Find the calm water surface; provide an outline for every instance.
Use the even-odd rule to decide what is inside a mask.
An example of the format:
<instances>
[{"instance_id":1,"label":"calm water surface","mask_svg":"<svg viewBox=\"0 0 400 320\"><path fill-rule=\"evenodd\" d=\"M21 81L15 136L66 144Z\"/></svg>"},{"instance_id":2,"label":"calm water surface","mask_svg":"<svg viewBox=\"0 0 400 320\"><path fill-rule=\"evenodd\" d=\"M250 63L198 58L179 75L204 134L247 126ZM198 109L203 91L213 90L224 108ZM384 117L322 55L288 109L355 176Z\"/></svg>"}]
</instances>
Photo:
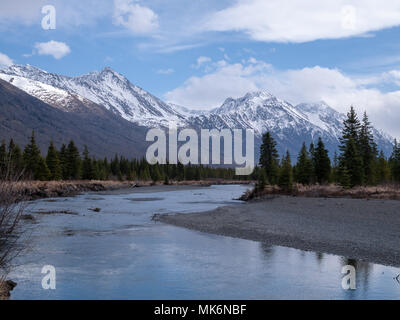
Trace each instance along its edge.
<instances>
[{"instance_id":1,"label":"calm water surface","mask_svg":"<svg viewBox=\"0 0 400 320\"><path fill-rule=\"evenodd\" d=\"M10 276L18 285L12 295L13 299L396 299L400 298L400 284L394 280L400 269L356 261L332 255L307 252L250 241L206 234L152 222L151 218L154 213L194 212L205 211L221 206L241 202L232 200L242 194L247 186L223 186L166 192L119 194L86 194L71 198L46 199L32 202L29 208L37 223L25 222L31 230L29 250L17 260L18 265ZM342 277L341 268L348 264L355 265L357 272L357 289L353 291L344 291L341 286ZM41 285L42 277L41 270L44 265L54 265L57 273L57 290L43 290ZM60 214L44 215L37 212L68 210L75 215ZM92 208L101 208L101 212L92 212Z\"/></svg>"}]
</instances>

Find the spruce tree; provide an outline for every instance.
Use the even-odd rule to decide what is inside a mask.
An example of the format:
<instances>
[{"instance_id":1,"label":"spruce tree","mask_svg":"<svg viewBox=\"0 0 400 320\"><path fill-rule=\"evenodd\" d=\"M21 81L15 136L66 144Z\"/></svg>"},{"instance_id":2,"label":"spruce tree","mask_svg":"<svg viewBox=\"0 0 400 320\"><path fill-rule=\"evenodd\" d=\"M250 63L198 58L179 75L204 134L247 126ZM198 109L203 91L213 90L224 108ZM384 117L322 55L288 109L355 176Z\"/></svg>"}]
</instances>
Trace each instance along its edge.
<instances>
[{"instance_id":1,"label":"spruce tree","mask_svg":"<svg viewBox=\"0 0 400 320\"><path fill-rule=\"evenodd\" d=\"M297 182L301 184L306 185L310 184L311 182L313 171L312 161L307 150L305 143L303 143L300 153L299 152L295 173L295 177Z\"/></svg>"},{"instance_id":2,"label":"spruce tree","mask_svg":"<svg viewBox=\"0 0 400 320\"><path fill-rule=\"evenodd\" d=\"M46 161L42 156L40 156L37 164L36 171L34 177L35 180L44 181L46 181L50 179L51 173L47 166Z\"/></svg>"},{"instance_id":3,"label":"spruce tree","mask_svg":"<svg viewBox=\"0 0 400 320\"><path fill-rule=\"evenodd\" d=\"M311 182L312 184L316 183L315 166L316 168L315 159L315 146L313 142L311 142L309 148L309 154L311 159L312 169L311 178Z\"/></svg>"},{"instance_id":4,"label":"spruce tree","mask_svg":"<svg viewBox=\"0 0 400 320\"><path fill-rule=\"evenodd\" d=\"M93 165L92 160L89 155L89 152L87 146L84 146L83 158L82 165L82 179L85 180L90 180L94 179L93 170Z\"/></svg>"},{"instance_id":5,"label":"spruce tree","mask_svg":"<svg viewBox=\"0 0 400 320\"><path fill-rule=\"evenodd\" d=\"M358 149L358 146L359 138L361 127L361 125L357 115L353 106L352 105L349 112L348 112L346 120L344 120L343 125L342 135L340 139L339 139L341 143L340 148L341 151L344 152L347 146L349 140L352 139Z\"/></svg>"},{"instance_id":6,"label":"spruce tree","mask_svg":"<svg viewBox=\"0 0 400 320\"><path fill-rule=\"evenodd\" d=\"M153 166L153 168L151 176L153 182L157 182L161 180L162 178L162 176L160 172L159 165L157 164Z\"/></svg>"},{"instance_id":7,"label":"spruce tree","mask_svg":"<svg viewBox=\"0 0 400 320\"><path fill-rule=\"evenodd\" d=\"M395 141L392 154L390 158L390 162L391 174L393 182L400 183L400 147L396 139Z\"/></svg>"},{"instance_id":8,"label":"spruce tree","mask_svg":"<svg viewBox=\"0 0 400 320\"><path fill-rule=\"evenodd\" d=\"M286 154L286 155L282 160L281 167L279 175L278 182L279 187L286 191L291 191L293 186L293 179L291 161L290 154L288 150Z\"/></svg>"},{"instance_id":9,"label":"spruce tree","mask_svg":"<svg viewBox=\"0 0 400 320\"><path fill-rule=\"evenodd\" d=\"M350 180L349 186L354 187L358 185L362 185L363 181L363 172L362 159L359 153L354 140L351 137L347 142L346 146L340 160L340 173L348 175L349 179L346 177L339 177L343 181Z\"/></svg>"},{"instance_id":10,"label":"spruce tree","mask_svg":"<svg viewBox=\"0 0 400 320\"><path fill-rule=\"evenodd\" d=\"M69 180L76 180L80 179L81 173L81 160L79 151L75 145L75 143L71 140L66 150L67 170L67 176Z\"/></svg>"},{"instance_id":11,"label":"spruce tree","mask_svg":"<svg viewBox=\"0 0 400 320\"><path fill-rule=\"evenodd\" d=\"M340 139L340 149L341 153L339 161L340 163L340 168L339 172L343 174L345 173L349 175L350 185L352 187L363 184L364 178L363 158L360 152L360 137L361 125L356 113L352 106L343 125L344 125L341 138ZM340 180L347 180L347 177L340 177Z\"/></svg>"},{"instance_id":12,"label":"spruce tree","mask_svg":"<svg viewBox=\"0 0 400 320\"><path fill-rule=\"evenodd\" d=\"M48 150L46 159L46 163L48 168L50 172L49 179L52 180L61 180L62 178L62 172L58 153L52 141L51 140Z\"/></svg>"},{"instance_id":13,"label":"spruce tree","mask_svg":"<svg viewBox=\"0 0 400 320\"><path fill-rule=\"evenodd\" d=\"M315 176L318 183L321 184L329 182L329 180L331 172L331 164L328 151L325 147L325 146L321 138L320 137L317 144L317 148L315 150L313 158Z\"/></svg>"},{"instance_id":14,"label":"spruce tree","mask_svg":"<svg viewBox=\"0 0 400 320\"><path fill-rule=\"evenodd\" d=\"M273 185L277 183L279 171L279 156L276 147L276 142L270 133L271 132L266 132L262 138L262 144L260 150L260 159L259 163L266 173L267 182Z\"/></svg>"},{"instance_id":15,"label":"spruce tree","mask_svg":"<svg viewBox=\"0 0 400 320\"><path fill-rule=\"evenodd\" d=\"M59 154L60 166L61 168L62 180L68 180L69 178L68 159L67 152L67 148L65 144L62 144Z\"/></svg>"},{"instance_id":16,"label":"spruce tree","mask_svg":"<svg viewBox=\"0 0 400 320\"><path fill-rule=\"evenodd\" d=\"M39 163L41 160L41 156L40 151L36 143L34 130L30 139L30 143L25 147L23 155L24 164L26 171L26 175L30 178L36 179L36 178L39 174L38 169ZM43 169L43 165L42 168L40 169Z\"/></svg>"},{"instance_id":17,"label":"spruce tree","mask_svg":"<svg viewBox=\"0 0 400 320\"><path fill-rule=\"evenodd\" d=\"M22 154L20 147L14 143L13 139L11 139L9 143L8 150L9 157L11 166L11 169L10 167L12 177L13 177L18 180L22 175L23 174L24 166Z\"/></svg>"},{"instance_id":18,"label":"spruce tree","mask_svg":"<svg viewBox=\"0 0 400 320\"><path fill-rule=\"evenodd\" d=\"M377 154L377 146L374 140L371 123L370 123L367 115L365 111L362 123L359 136L359 144L360 154L362 159L364 172L364 180L366 184L371 185L375 184L376 180L376 176Z\"/></svg>"},{"instance_id":19,"label":"spruce tree","mask_svg":"<svg viewBox=\"0 0 400 320\"><path fill-rule=\"evenodd\" d=\"M259 173L258 181L255 188L256 192L260 192L264 191L265 188L267 183L266 175L265 170L260 170Z\"/></svg>"},{"instance_id":20,"label":"spruce tree","mask_svg":"<svg viewBox=\"0 0 400 320\"><path fill-rule=\"evenodd\" d=\"M6 144L7 143L3 140L0 146L0 174L1 178L6 178L6 175L9 174L8 171L8 154Z\"/></svg>"},{"instance_id":21,"label":"spruce tree","mask_svg":"<svg viewBox=\"0 0 400 320\"><path fill-rule=\"evenodd\" d=\"M332 170L332 180L334 183L338 183L339 181L339 158L336 150L335 150L333 159Z\"/></svg>"},{"instance_id":22,"label":"spruce tree","mask_svg":"<svg viewBox=\"0 0 400 320\"><path fill-rule=\"evenodd\" d=\"M383 184L388 183L390 178L390 168L387 159L386 159L384 154L383 151L381 151L377 160L377 164L376 171L377 182Z\"/></svg>"}]
</instances>

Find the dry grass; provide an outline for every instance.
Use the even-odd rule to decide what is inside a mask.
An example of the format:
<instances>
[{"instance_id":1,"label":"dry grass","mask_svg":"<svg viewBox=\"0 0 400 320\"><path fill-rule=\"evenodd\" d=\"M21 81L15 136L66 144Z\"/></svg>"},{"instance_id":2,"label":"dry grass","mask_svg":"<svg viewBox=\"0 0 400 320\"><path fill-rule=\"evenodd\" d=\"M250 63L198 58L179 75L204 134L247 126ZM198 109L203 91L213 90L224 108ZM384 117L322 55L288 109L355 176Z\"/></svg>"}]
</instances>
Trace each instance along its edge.
<instances>
[{"instance_id":1,"label":"dry grass","mask_svg":"<svg viewBox=\"0 0 400 320\"><path fill-rule=\"evenodd\" d=\"M72 181L49 181L45 182L39 181L19 181L17 182L7 182L11 187L16 189L28 199L32 200L40 198L61 197L73 196L81 192L113 190L136 187L143 187L157 185L163 185L163 182L159 182L155 183L150 181ZM190 181L170 181L169 185L191 185L208 186L214 184L235 184L252 183L251 181L229 180L214 180Z\"/></svg>"},{"instance_id":2,"label":"dry grass","mask_svg":"<svg viewBox=\"0 0 400 320\"><path fill-rule=\"evenodd\" d=\"M262 198L269 195L288 195L304 197L318 197L335 198L344 197L362 199L375 199L396 200L400 200L400 187L396 185L365 186L361 186L350 189L344 188L338 185L305 185L295 184L291 192L283 191L277 186L268 186L262 191L257 192L254 190L248 190L241 198L241 200L248 201L248 200Z\"/></svg>"}]
</instances>

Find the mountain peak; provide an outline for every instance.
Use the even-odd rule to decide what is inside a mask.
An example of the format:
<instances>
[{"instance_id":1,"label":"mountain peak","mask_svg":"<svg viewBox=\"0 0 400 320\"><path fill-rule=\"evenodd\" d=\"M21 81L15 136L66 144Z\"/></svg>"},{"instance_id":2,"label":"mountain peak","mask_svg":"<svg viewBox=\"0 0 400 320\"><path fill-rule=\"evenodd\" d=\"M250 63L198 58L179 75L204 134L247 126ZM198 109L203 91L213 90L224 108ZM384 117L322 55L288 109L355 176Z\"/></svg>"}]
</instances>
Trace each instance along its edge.
<instances>
[{"instance_id":1,"label":"mountain peak","mask_svg":"<svg viewBox=\"0 0 400 320\"><path fill-rule=\"evenodd\" d=\"M276 97L269 92L267 91L252 91L254 92L249 92L242 98L246 99L250 99L259 98L265 100L271 99Z\"/></svg>"},{"instance_id":2,"label":"mountain peak","mask_svg":"<svg viewBox=\"0 0 400 320\"><path fill-rule=\"evenodd\" d=\"M1 73L18 75L19 76L25 76L35 74L48 74L48 72L39 68L36 67L29 64L23 65L19 65L15 64L0 70Z\"/></svg>"}]
</instances>

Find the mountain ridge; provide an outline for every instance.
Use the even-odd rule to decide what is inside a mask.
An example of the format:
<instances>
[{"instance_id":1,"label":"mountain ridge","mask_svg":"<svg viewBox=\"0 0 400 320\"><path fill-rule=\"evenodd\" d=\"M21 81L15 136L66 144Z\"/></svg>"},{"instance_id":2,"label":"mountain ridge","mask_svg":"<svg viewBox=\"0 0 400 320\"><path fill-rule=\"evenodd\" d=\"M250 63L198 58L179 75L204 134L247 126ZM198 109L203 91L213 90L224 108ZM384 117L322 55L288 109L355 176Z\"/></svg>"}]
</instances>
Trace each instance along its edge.
<instances>
[{"instance_id":1,"label":"mountain ridge","mask_svg":"<svg viewBox=\"0 0 400 320\"><path fill-rule=\"evenodd\" d=\"M10 67L0 70L0 79L10 82L29 94L62 111L75 113L84 112L86 107L98 111L100 107L133 124L147 128L158 127L168 127L169 123L180 127L200 129L221 129L225 128L246 129L254 129L256 136L256 149L260 145L262 134L267 131L271 132L277 140L279 152L283 154L287 148L295 157L303 142L309 143L314 142L320 137L324 140L332 156L334 151L338 149L339 137L346 115L340 113L322 101L317 103L302 103L295 106L284 100L278 98L267 91L255 91L238 98L227 98L221 106L209 111L197 111L173 104L164 102L143 89L133 84L124 76L108 67L76 77L69 77L51 73L29 65L23 66L14 65ZM391 151L393 143L393 138L381 131L374 129L374 135L380 148L388 155Z\"/></svg>"}]
</instances>

